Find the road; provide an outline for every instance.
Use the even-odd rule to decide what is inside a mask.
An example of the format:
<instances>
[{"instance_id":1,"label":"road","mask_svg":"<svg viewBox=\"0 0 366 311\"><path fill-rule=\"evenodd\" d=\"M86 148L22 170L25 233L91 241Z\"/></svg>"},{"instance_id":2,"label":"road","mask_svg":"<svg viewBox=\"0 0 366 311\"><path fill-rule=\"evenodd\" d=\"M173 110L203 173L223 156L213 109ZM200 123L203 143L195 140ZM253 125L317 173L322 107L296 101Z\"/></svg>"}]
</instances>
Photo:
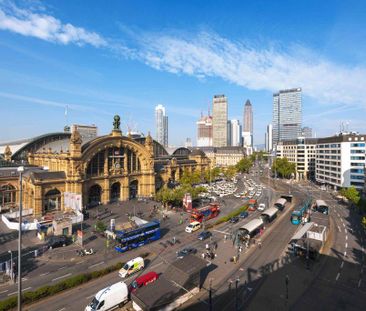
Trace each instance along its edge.
<instances>
[{"instance_id":1,"label":"road","mask_svg":"<svg viewBox=\"0 0 366 311\"><path fill-rule=\"evenodd\" d=\"M176 259L176 252L181 248L189 245L198 249L198 253L204 252L206 242L197 240L198 231L193 234L188 234L183 232L184 226L179 227L175 224L167 224L165 228L169 229L169 234L160 241L144 246L142 251L148 251L154 255L143 273L153 270L159 273L163 272L166 268L168 263ZM26 310L49 310L49 306L52 305L54 310L79 310L83 309L97 291L120 280L116 272L111 274L97 280L42 301L26 308ZM236 224L224 223L214 234L213 239L223 244L224 235L229 233L255 217L257 217L259 212L252 213L248 218ZM167 238L172 236L176 236L179 243L172 246L163 245ZM225 207L234 209L244 204L241 200L231 199L233 204L229 207L227 202ZM130 281L135 278L137 274L128 280ZM263 199L268 200L264 197Z\"/></svg>"}]
</instances>

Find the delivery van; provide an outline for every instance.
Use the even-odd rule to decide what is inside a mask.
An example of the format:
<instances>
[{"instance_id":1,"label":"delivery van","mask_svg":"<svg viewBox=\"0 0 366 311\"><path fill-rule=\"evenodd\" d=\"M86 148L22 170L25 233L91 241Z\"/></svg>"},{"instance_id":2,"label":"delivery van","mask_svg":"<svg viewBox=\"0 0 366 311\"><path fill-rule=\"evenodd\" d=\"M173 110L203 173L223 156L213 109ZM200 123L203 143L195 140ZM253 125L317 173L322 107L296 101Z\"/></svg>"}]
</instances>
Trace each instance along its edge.
<instances>
[{"instance_id":1,"label":"delivery van","mask_svg":"<svg viewBox=\"0 0 366 311\"><path fill-rule=\"evenodd\" d=\"M121 307L127 302L129 298L129 294L127 285L123 282L119 282L114 284L99 291L95 296L91 302L85 309L85 311L96 311L96 310L100 311L111 310L116 308Z\"/></svg>"},{"instance_id":2,"label":"delivery van","mask_svg":"<svg viewBox=\"0 0 366 311\"><path fill-rule=\"evenodd\" d=\"M136 291L137 289L152 283L158 279L159 275L155 272L152 271L140 276L133 281L129 286L129 292L130 294Z\"/></svg>"},{"instance_id":3,"label":"delivery van","mask_svg":"<svg viewBox=\"0 0 366 311\"><path fill-rule=\"evenodd\" d=\"M119 276L123 278L124 278L134 273L143 269L144 267L144 259L141 257L137 257L127 262L119 271Z\"/></svg>"},{"instance_id":4,"label":"delivery van","mask_svg":"<svg viewBox=\"0 0 366 311\"><path fill-rule=\"evenodd\" d=\"M190 233L194 232L195 231L200 229L201 227L201 223L197 221L193 221L195 222L191 222L185 229L185 232Z\"/></svg>"}]
</instances>

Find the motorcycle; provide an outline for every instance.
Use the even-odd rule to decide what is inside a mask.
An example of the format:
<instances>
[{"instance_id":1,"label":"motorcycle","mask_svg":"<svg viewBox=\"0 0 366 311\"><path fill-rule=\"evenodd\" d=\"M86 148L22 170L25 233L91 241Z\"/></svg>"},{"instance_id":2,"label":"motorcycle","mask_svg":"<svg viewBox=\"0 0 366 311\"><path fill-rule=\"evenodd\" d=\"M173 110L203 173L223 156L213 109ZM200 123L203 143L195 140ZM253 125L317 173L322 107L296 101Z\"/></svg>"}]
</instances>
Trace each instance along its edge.
<instances>
[{"instance_id":1,"label":"motorcycle","mask_svg":"<svg viewBox=\"0 0 366 311\"><path fill-rule=\"evenodd\" d=\"M93 248L88 249L90 250L86 249L84 249L78 250L76 251L78 255L82 257L87 255L91 255L95 253L94 252Z\"/></svg>"}]
</instances>

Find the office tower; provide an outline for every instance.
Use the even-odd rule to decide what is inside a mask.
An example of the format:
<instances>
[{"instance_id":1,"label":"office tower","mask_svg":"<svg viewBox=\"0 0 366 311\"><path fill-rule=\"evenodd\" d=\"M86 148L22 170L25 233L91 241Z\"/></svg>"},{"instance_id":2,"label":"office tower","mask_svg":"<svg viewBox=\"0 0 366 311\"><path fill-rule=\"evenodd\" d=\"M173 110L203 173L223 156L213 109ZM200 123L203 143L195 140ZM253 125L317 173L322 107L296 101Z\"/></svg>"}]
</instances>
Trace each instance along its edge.
<instances>
[{"instance_id":1,"label":"office tower","mask_svg":"<svg viewBox=\"0 0 366 311\"><path fill-rule=\"evenodd\" d=\"M192 147L192 142L191 138L187 137L185 143L185 148L188 148Z\"/></svg>"},{"instance_id":2,"label":"office tower","mask_svg":"<svg viewBox=\"0 0 366 311\"><path fill-rule=\"evenodd\" d=\"M272 124L268 124L266 129L265 140L265 149L268 153L269 152L272 150Z\"/></svg>"},{"instance_id":3,"label":"office tower","mask_svg":"<svg viewBox=\"0 0 366 311\"><path fill-rule=\"evenodd\" d=\"M234 120L230 120L230 146L241 146L241 126L239 120L235 119Z\"/></svg>"},{"instance_id":4,"label":"office tower","mask_svg":"<svg viewBox=\"0 0 366 311\"><path fill-rule=\"evenodd\" d=\"M225 95L215 95L213 99L213 147L220 147L227 146L227 141L228 137L227 133L228 105L227 99Z\"/></svg>"},{"instance_id":5,"label":"office tower","mask_svg":"<svg viewBox=\"0 0 366 311\"><path fill-rule=\"evenodd\" d=\"M253 114L252 105L249 99L248 99L245 104L244 108L243 127L243 132L248 132L252 133L249 135L253 136ZM253 143L253 137L251 137L251 143Z\"/></svg>"},{"instance_id":6,"label":"office tower","mask_svg":"<svg viewBox=\"0 0 366 311\"><path fill-rule=\"evenodd\" d=\"M272 136L273 146L275 146L279 141L286 140L295 139L301 135L302 109L302 103L301 88L297 88L293 89L281 90L277 93L273 94L273 118L272 122L273 130L273 138Z\"/></svg>"},{"instance_id":7,"label":"office tower","mask_svg":"<svg viewBox=\"0 0 366 311\"><path fill-rule=\"evenodd\" d=\"M212 116L208 115L209 116L204 116L202 114L200 120L196 122L197 126L197 146L202 147L211 147L213 142L212 141L213 135L212 120Z\"/></svg>"},{"instance_id":8,"label":"office tower","mask_svg":"<svg viewBox=\"0 0 366 311\"><path fill-rule=\"evenodd\" d=\"M75 124L73 125L72 126L72 131L70 132L78 131L81 137L83 143L85 143L97 137L98 128L94 124L92 125L85 125Z\"/></svg>"},{"instance_id":9,"label":"office tower","mask_svg":"<svg viewBox=\"0 0 366 311\"><path fill-rule=\"evenodd\" d=\"M308 127L303 127L302 130L302 135L300 135L306 138L312 138L312 128Z\"/></svg>"},{"instance_id":10,"label":"office tower","mask_svg":"<svg viewBox=\"0 0 366 311\"><path fill-rule=\"evenodd\" d=\"M168 145L168 116L166 116L165 110L164 106L160 105L159 105L155 107L155 113L156 133L156 140L165 147L169 146Z\"/></svg>"}]
</instances>

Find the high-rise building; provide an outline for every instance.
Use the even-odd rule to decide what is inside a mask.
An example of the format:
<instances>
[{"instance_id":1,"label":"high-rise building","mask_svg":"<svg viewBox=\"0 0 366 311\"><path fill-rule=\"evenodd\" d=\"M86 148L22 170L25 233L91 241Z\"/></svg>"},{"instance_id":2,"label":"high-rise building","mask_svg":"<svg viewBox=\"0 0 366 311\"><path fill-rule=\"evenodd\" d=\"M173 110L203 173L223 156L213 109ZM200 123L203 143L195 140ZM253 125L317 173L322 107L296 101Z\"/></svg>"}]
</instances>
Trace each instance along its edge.
<instances>
[{"instance_id":1,"label":"high-rise building","mask_svg":"<svg viewBox=\"0 0 366 311\"><path fill-rule=\"evenodd\" d=\"M213 99L213 147L220 147L227 146L227 141L228 137L227 132L228 107L227 99L225 95L215 95Z\"/></svg>"},{"instance_id":2,"label":"high-rise building","mask_svg":"<svg viewBox=\"0 0 366 311\"><path fill-rule=\"evenodd\" d=\"M192 147L192 142L191 138L187 137L185 143L185 148L188 148Z\"/></svg>"},{"instance_id":3,"label":"high-rise building","mask_svg":"<svg viewBox=\"0 0 366 311\"><path fill-rule=\"evenodd\" d=\"M161 105L159 105L155 107L155 113L156 133L156 140L165 147L169 146L168 145L168 117L165 112L165 107Z\"/></svg>"},{"instance_id":4,"label":"high-rise building","mask_svg":"<svg viewBox=\"0 0 366 311\"><path fill-rule=\"evenodd\" d=\"M235 147L241 146L241 126L239 120L235 119L234 120L230 120L230 146L237 146Z\"/></svg>"},{"instance_id":5,"label":"high-rise building","mask_svg":"<svg viewBox=\"0 0 366 311\"><path fill-rule=\"evenodd\" d=\"M295 88L293 89L281 90L277 93L273 94L273 118L272 122L273 130L273 137L272 135L273 146L277 145L278 141L286 140L295 139L301 135L302 109L302 101L301 88Z\"/></svg>"},{"instance_id":6,"label":"high-rise building","mask_svg":"<svg viewBox=\"0 0 366 311\"><path fill-rule=\"evenodd\" d=\"M249 99L248 99L245 104L244 107L243 126L243 132L250 132L252 137L253 135L253 114L252 105ZM252 138L252 142L253 144L253 140Z\"/></svg>"},{"instance_id":7,"label":"high-rise building","mask_svg":"<svg viewBox=\"0 0 366 311\"><path fill-rule=\"evenodd\" d=\"M265 135L265 149L268 153L269 152L272 150L272 124L268 124L267 127Z\"/></svg>"},{"instance_id":8,"label":"high-rise building","mask_svg":"<svg viewBox=\"0 0 366 311\"><path fill-rule=\"evenodd\" d=\"M300 135L306 138L312 138L313 134L312 136L312 128L308 127L303 127L301 131L302 131L302 135Z\"/></svg>"},{"instance_id":9,"label":"high-rise building","mask_svg":"<svg viewBox=\"0 0 366 311\"><path fill-rule=\"evenodd\" d=\"M212 117L213 116L207 115L209 116L204 116L202 115L199 121L196 122L197 126L197 146L202 147L209 147L213 145L212 138L213 138Z\"/></svg>"}]
</instances>

